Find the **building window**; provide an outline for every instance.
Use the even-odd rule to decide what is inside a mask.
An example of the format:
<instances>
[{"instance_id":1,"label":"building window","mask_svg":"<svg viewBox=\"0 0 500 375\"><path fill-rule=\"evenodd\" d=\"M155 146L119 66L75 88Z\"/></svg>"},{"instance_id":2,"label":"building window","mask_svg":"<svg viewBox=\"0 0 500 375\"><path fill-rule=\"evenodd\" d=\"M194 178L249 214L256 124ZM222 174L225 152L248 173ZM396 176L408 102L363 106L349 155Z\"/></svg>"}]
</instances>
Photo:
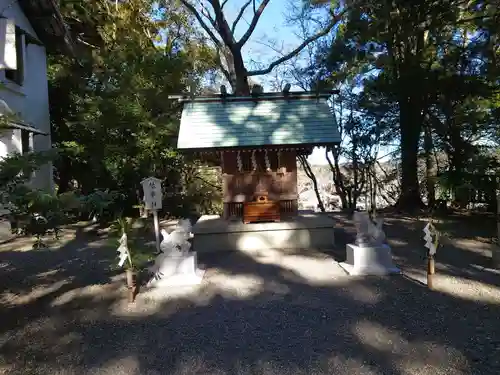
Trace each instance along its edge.
<instances>
[{"instance_id":1,"label":"building window","mask_svg":"<svg viewBox=\"0 0 500 375\"><path fill-rule=\"evenodd\" d=\"M16 59L17 69L5 69L5 77L10 80L18 84L19 85L23 85L24 73L24 34L20 28L16 26L15 31Z\"/></svg>"},{"instance_id":2,"label":"building window","mask_svg":"<svg viewBox=\"0 0 500 375\"><path fill-rule=\"evenodd\" d=\"M30 142L30 132L29 132L26 130L21 130L21 149L22 155L31 151Z\"/></svg>"}]
</instances>

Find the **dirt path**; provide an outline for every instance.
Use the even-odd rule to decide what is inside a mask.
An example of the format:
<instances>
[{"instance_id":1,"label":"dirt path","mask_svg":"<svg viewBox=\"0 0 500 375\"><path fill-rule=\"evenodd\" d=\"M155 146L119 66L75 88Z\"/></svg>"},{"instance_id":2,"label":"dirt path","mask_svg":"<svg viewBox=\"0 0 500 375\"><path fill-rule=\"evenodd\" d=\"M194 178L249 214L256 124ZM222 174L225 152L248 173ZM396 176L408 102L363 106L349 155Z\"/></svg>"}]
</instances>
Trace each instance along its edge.
<instances>
[{"instance_id":1,"label":"dirt path","mask_svg":"<svg viewBox=\"0 0 500 375\"><path fill-rule=\"evenodd\" d=\"M106 237L90 236L78 228L67 232L67 242L51 250L21 251L18 242L0 246L2 298L0 341L0 374L119 374L381 374L385 375L486 374L500 373L499 275L486 268L488 248L463 231L441 250L438 269L443 278L435 291L430 291L417 280L424 263L419 223L398 218L387 219L387 231L396 261L403 269L406 276L354 278L335 274L328 280L310 271L312 263L324 264L330 258L342 258L344 242L352 240L353 228L347 217L340 215L337 221L338 248L330 253L309 252L286 262L275 262L242 254L214 254L200 258L208 272L202 287L176 299L152 302L140 298L134 306L126 305L122 276L108 272L115 259L114 248L107 247ZM475 284L467 294L468 283Z\"/></svg>"}]
</instances>

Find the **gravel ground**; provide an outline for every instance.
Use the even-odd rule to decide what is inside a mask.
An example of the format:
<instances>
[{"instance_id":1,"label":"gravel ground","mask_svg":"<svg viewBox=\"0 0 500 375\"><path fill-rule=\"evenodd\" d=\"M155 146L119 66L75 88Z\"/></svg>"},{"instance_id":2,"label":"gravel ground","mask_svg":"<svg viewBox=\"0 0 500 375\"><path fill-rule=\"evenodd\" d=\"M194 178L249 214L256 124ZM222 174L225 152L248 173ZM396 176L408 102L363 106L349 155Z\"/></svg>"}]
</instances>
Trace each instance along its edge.
<instances>
[{"instance_id":1,"label":"gravel ground","mask_svg":"<svg viewBox=\"0 0 500 375\"><path fill-rule=\"evenodd\" d=\"M79 236L61 249L23 252L15 249L14 245L0 248L2 294L0 320L0 373L8 375L49 374L87 375L94 374L132 375L141 374L379 374L387 375L486 374L500 374L500 276L473 262L463 267L448 261L438 264L439 277L436 281L436 290L431 291L421 284L422 256L407 249L422 246L405 234L411 225L397 218L387 224L397 262L405 272L404 276L357 278L346 277L332 258L342 257L342 242L352 238L352 223L340 217L337 232L338 250L325 254L310 251L285 258L268 257L256 258L243 254L216 254L200 257L200 262L207 271L203 284L197 289L187 290L176 298L151 301L140 294L135 305L126 304L122 277L107 271L115 253L103 247L103 239ZM476 244L474 259L480 259L481 246ZM461 251L458 243L452 251Z\"/></svg>"}]
</instances>

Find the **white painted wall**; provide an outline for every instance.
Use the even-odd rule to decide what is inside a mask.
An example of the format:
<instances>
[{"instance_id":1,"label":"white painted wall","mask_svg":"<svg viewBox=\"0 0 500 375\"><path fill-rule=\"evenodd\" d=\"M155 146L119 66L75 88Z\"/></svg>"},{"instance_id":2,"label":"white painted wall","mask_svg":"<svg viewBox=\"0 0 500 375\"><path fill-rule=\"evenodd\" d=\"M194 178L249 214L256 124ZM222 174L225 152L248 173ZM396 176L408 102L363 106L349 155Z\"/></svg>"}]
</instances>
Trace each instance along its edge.
<instances>
[{"instance_id":1,"label":"white painted wall","mask_svg":"<svg viewBox=\"0 0 500 375\"><path fill-rule=\"evenodd\" d=\"M26 123L48 134L48 136L40 135L34 135L32 145L35 151L51 149L48 90L46 57L45 48L32 44L25 45L24 56L24 81L22 87L5 78L5 71L0 69L0 99L6 102L9 107ZM16 1L8 0L0 0L0 10L4 10L0 16L15 20L16 25L32 36L38 38L36 34ZM21 152L21 132L17 129L0 135L0 158L14 151ZM36 172L32 182L35 187L49 189L54 189L52 166L46 165ZM1 51L4 46L0 46Z\"/></svg>"}]
</instances>

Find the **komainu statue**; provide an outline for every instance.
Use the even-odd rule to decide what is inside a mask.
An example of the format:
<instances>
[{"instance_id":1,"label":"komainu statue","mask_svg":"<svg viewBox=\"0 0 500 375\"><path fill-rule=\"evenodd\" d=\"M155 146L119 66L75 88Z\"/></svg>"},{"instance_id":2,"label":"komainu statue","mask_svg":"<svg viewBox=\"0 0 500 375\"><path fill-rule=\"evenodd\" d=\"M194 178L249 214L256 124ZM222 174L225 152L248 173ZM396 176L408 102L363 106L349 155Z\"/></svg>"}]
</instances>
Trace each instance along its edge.
<instances>
[{"instance_id":1,"label":"komainu statue","mask_svg":"<svg viewBox=\"0 0 500 375\"><path fill-rule=\"evenodd\" d=\"M375 247L383 245L385 242L386 236L382 229L383 223L383 218L371 218L368 212L354 212L353 218L357 232L355 244L360 247Z\"/></svg>"}]
</instances>

